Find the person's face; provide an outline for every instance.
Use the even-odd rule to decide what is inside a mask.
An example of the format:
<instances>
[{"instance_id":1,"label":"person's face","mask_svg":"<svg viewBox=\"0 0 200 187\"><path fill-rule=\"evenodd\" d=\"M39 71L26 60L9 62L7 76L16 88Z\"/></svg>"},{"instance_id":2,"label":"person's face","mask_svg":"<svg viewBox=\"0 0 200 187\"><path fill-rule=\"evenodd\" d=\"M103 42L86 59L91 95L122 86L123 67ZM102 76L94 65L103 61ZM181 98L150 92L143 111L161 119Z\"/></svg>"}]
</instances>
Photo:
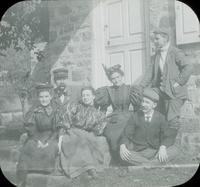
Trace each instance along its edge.
<instances>
[{"instance_id":1,"label":"person's face","mask_svg":"<svg viewBox=\"0 0 200 187\"><path fill-rule=\"evenodd\" d=\"M95 96L94 95L91 90L83 90L82 95L82 102L87 105L93 105Z\"/></svg>"},{"instance_id":2,"label":"person's face","mask_svg":"<svg viewBox=\"0 0 200 187\"><path fill-rule=\"evenodd\" d=\"M152 111L157 105L157 104L150 99L145 97L144 97L141 104L141 109L144 113L148 113Z\"/></svg>"},{"instance_id":3,"label":"person's face","mask_svg":"<svg viewBox=\"0 0 200 187\"><path fill-rule=\"evenodd\" d=\"M154 43L156 48L159 49L163 47L167 44L168 40L167 37L164 36L160 34L155 34Z\"/></svg>"},{"instance_id":4,"label":"person's face","mask_svg":"<svg viewBox=\"0 0 200 187\"><path fill-rule=\"evenodd\" d=\"M48 106L50 104L52 97L49 91L41 91L39 94L39 101L42 106Z\"/></svg>"},{"instance_id":5,"label":"person's face","mask_svg":"<svg viewBox=\"0 0 200 187\"><path fill-rule=\"evenodd\" d=\"M67 87L66 86L65 79L57 79L55 82L57 87L58 87L63 90Z\"/></svg>"},{"instance_id":6,"label":"person's face","mask_svg":"<svg viewBox=\"0 0 200 187\"><path fill-rule=\"evenodd\" d=\"M117 72L113 72L115 73L111 74L110 79L114 86L121 86L123 82L122 79L122 75L119 73Z\"/></svg>"}]
</instances>

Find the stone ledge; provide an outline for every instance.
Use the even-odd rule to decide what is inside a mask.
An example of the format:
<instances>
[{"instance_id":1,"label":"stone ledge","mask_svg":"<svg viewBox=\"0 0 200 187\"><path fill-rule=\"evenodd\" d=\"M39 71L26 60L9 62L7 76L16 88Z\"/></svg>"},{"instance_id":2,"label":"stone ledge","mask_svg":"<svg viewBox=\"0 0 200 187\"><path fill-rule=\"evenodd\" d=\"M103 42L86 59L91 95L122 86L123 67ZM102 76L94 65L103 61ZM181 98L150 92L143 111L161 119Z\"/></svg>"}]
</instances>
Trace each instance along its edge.
<instances>
[{"instance_id":1,"label":"stone ledge","mask_svg":"<svg viewBox=\"0 0 200 187\"><path fill-rule=\"evenodd\" d=\"M182 165L170 165L166 167L147 168L141 167L132 167L126 175L122 178L119 174L121 169L119 168L110 168L106 170L102 173L99 173L99 178L92 180L83 175L77 178L69 179L64 176L58 176L39 174L29 174L27 181L27 187L75 187L79 186L86 187L91 187L96 186L94 187L107 186L118 186L132 187L129 185L134 183L134 187L149 186L173 186L178 185L184 183L190 179L196 172L198 168L199 164L186 164ZM14 184L16 184L15 170L6 170L8 171L3 171L4 175Z\"/></svg>"}]
</instances>

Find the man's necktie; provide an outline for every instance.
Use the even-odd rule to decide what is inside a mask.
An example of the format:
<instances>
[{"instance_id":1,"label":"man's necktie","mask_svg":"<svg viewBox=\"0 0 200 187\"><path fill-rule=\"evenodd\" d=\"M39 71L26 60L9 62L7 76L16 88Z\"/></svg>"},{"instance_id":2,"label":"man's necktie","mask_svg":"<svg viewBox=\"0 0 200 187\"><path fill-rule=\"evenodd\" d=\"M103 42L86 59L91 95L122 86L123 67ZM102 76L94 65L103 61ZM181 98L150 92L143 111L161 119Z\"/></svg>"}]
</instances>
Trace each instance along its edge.
<instances>
[{"instance_id":1,"label":"man's necktie","mask_svg":"<svg viewBox=\"0 0 200 187\"><path fill-rule=\"evenodd\" d=\"M150 122L151 117L149 116L145 116L145 120L146 122Z\"/></svg>"}]
</instances>

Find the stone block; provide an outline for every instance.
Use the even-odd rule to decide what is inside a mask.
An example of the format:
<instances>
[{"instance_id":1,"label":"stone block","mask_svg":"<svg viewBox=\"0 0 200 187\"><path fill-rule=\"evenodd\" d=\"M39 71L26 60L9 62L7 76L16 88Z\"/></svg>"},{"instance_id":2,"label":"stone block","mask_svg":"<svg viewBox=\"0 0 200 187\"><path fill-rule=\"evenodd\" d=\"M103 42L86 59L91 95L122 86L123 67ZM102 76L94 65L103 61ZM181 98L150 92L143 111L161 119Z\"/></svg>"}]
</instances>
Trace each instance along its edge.
<instances>
[{"instance_id":1,"label":"stone block","mask_svg":"<svg viewBox=\"0 0 200 187\"><path fill-rule=\"evenodd\" d=\"M23 118L23 113L21 112L15 112L11 114L13 115L13 121L16 121L24 119Z\"/></svg>"},{"instance_id":2,"label":"stone block","mask_svg":"<svg viewBox=\"0 0 200 187\"><path fill-rule=\"evenodd\" d=\"M186 101L181 109L181 116L185 118L195 118L194 107L192 102L187 101L187 103Z\"/></svg>"},{"instance_id":3,"label":"stone block","mask_svg":"<svg viewBox=\"0 0 200 187\"><path fill-rule=\"evenodd\" d=\"M198 118L181 118L180 121L181 125L180 132L183 133L191 133L200 132L200 122Z\"/></svg>"},{"instance_id":4,"label":"stone block","mask_svg":"<svg viewBox=\"0 0 200 187\"><path fill-rule=\"evenodd\" d=\"M65 16L71 14L72 11L70 7L65 5L66 6L63 6L59 7L59 13L61 16Z\"/></svg>"},{"instance_id":5,"label":"stone block","mask_svg":"<svg viewBox=\"0 0 200 187\"><path fill-rule=\"evenodd\" d=\"M75 15L70 17L70 21L73 23L77 23L76 24L80 22L81 19L80 19L79 15Z\"/></svg>"},{"instance_id":6,"label":"stone block","mask_svg":"<svg viewBox=\"0 0 200 187\"><path fill-rule=\"evenodd\" d=\"M13 117L12 113L1 113L1 121L2 125L6 125L10 122L12 121Z\"/></svg>"},{"instance_id":7,"label":"stone block","mask_svg":"<svg viewBox=\"0 0 200 187\"><path fill-rule=\"evenodd\" d=\"M74 52L74 48L72 46L68 46L68 50L71 54L72 53Z\"/></svg>"},{"instance_id":8,"label":"stone block","mask_svg":"<svg viewBox=\"0 0 200 187\"><path fill-rule=\"evenodd\" d=\"M68 42L69 41L71 37L68 35L63 35L61 38L61 40Z\"/></svg>"},{"instance_id":9,"label":"stone block","mask_svg":"<svg viewBox=\"0 0 200 187\"><path fill-rule=\"evenodd\" d=\"M86 51L90 50L91 46L90 47L90 43L82 43L84 44L80 45L79 50L82 51Z\"/></svg>"},{"instance_id":10,"label":"stone block","mask_svg":"<svg viewBox=\"0 0 200 187\"><path fill-rule=\"evenodd\" d=\"M56 40L57 36L57 32L55 31L50 31L50 36L49 34L50 40L50 42L54 42Z\"/></svg>"},{"instance_id":11,"label":"stone block","mask_svg":"<svg viewBox=\"0 0 200 187\"><path fill-rule=\"evenodd\" d=\"M85 79L85 75L83 71L79 70L76 70L72 71L72 81L83 81Z\"/></svg>"},{"instance_id":12,"label":"stone block","mask_svg":"<svg viewBox=\"0 0 200 187\"><path fill-rule=\"evenodd\" d=\"M91 32L86 32L82 34L82 38L84 42L85 41L91 40Z\"/></svg>"},{"instance_id":13,"label":"stone block","mask_svg":"<svg viewBox=\"0 0 200 187\"><path fill-rule=\"evenodd\" d=\"M32 187L56 187L54 186L59 187L68 187L69 183L70 183L70 179L69 179L65 176L55 176L51 175L37 174L30 174L28 175L27 186Z\"/></svg>"},{"instance_id":14,"label":"stone block","mask_svg":"<svg viewBox=\"0 0 200 187\"><path fill-rule=\"evenodd\" d=\"M181 141L181 145L184 151L185 151L193 156L198 155L200 152L200 133L182 133Z\"/></svg>"},{"instance_id":15,"label":"stone block","mask_svg":"<svg viewBox=\"0 0 200 187\"><path fill-rule=\"evenodd\" d=\"M47 182L48 184L48 175L36 174L29 174L27 178L27 186L32 187L48 187Z\"/></svg>"},{"instance_id":16,"label":"stone block","mask_svg":"<svg viewBox=\"0 0 200 187\"><path fill-rule=\"evenodd\" d=\"M72 33L74 30L74 24L70 23L72 24L68 24L64 26L64 32L67 33Z\"/></svg>"}]
</instances>

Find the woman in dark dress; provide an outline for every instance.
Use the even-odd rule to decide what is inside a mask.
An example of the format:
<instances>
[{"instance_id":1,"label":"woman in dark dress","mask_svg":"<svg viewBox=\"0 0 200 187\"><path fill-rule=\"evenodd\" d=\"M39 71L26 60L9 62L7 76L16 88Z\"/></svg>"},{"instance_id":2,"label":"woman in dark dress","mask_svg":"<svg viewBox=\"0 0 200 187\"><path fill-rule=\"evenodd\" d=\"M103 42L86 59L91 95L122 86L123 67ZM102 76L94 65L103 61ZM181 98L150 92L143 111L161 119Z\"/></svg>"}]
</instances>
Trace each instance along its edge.
<instances>
[{"instance_id":1,"label":"woman in dark dress","mask_svg":"<svg viewBox=\"0 0 200 187\"><path fill-rule=\"evenodd\" d=\"M97 171L102 171L104 168L109 166L110 158L109 147L105 137L101 136L105 127L107 123L105 114L94 107L94 92L93 88L89 87L84 87L81 92L81 102L75 103L69 102L64 113L63 118L63 126L70 126L66 133L62 136L62 141L59 141L60 155L60 161L62 170L69 178L73 178L78 176L82 173L87 172L89 177L97 177Z\"/></svg>"},{"instance_id":2,"label":"woman in dark dress","mask_svg":"<svg viewBox=\"0 0 200 187\"><path fill-rule=\"evenodd\" d=\"M20 151L20 154L17 166L17 171L18 187L22 187L26 186L26 180L28 172L35 172L50 173L54 171L55 165L56 156L58 152L57 138L56 121L56 109L52 107L51 100L52 96L51 95L51 91L52 87L48 84L41 84L36 86L39 102L40 104L36 107L28 112L25 117L25 123L24 123L28 136L25 141L23 146Z\"/></svg>"},{"instance_id":3,"label":"woman in dark dress","mask_svg":"<svg viewBox=\"0 0 200 187\"><path fill-rule=\"evenodd\" d=\"M131 103L134 110L136 110L139 105L141 101L139 96L140 94L139 90L136 89L136 87L131 87L130 85L126 85L123 81L124 72L121 70L121 66L120 65L116 65L109 68L107 68L103 67L109 80L113 85L111 86L107 86L97 89L95 102L98 108L99 106L101 110L105 112L107 111L108 106L112 106L112 113L107 115L109 122L104 131L104 134L110 146L110 150L112 155L112 161L117 165L120 160L117 155L118 155L118 141L128 120L130 116L130 109Z\"/></svg>"}]
</instances>

